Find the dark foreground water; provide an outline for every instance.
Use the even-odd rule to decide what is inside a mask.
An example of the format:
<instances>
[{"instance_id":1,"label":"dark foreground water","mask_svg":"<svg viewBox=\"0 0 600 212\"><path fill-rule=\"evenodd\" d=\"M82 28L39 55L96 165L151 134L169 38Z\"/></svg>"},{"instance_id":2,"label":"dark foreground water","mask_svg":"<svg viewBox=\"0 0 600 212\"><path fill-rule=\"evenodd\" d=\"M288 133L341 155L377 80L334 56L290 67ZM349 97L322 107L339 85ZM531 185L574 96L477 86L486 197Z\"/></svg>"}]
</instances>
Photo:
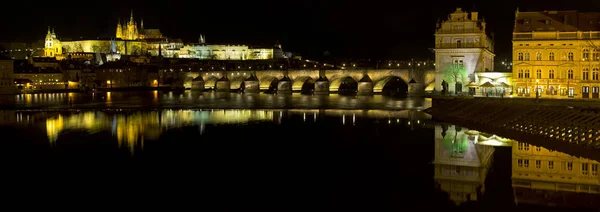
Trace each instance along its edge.
<instances>
[{"instance_id":1,"label":"dark foreground water","mask_svg":"<svg viewBox=\"0 0 600 212\"><path fill-rule=\"evenodd\" d=\"M598 162L564 154L557 150L545 149L448 124L433 122L430 116L416 110L385 111L381 110L149 110L143 111L107 110L59 112L5 111L1 113L3 135L0 151L2 158L2 207L25 209L73 208L86 211L101 208L112 210L130 209L175 210L182 209L212 211L396 211L407 208L457 210L526 210L560 208L574 208L592 211L598 208L600 181L598 177Z\"/></svg>"}]
</instances>

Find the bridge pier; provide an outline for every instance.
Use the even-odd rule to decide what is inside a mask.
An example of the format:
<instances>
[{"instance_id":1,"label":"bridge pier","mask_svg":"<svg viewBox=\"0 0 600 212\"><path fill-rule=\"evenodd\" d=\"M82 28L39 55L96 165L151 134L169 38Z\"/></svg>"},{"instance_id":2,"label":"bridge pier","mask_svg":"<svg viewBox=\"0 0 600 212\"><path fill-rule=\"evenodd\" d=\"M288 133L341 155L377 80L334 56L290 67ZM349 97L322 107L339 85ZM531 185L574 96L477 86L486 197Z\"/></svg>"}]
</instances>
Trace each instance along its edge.
<instances>
[{"instance_id":1,"label":"bridge pier","mask_svg":"<svg viewBox=\"0 0 600 212\"><path fill-rule=\"evenodd\" d=\"M260 91L260 84L258 79L253 73L248 79L244 80L244 93L259 93Z\"/></svg>"},{"instance_id":2,"label":"bridge pier","mask_svg":"<svg viewBox=\"0 0 600 212\"><path fill-rule=\"evenodd\" d=\"M288 76L284 76L281 80L278 81L277 90L277 94L291 94L292 92L292 81Z\"/></svg>"},{"instance_id":3,"label":"bridge pier","mask_svg":"<svg viewBox=\"0 0 600 212\"><path fill-rule=\"evenodd\" d=\"M329 90L329 80L325 77L320 77L315 81L314 90L314 95L329 95L330 91Z\"/></svg>"},{"instance_id":4,"label":"bridge pier","mask_svg":"<svg viewBox=\"0 0 600 212\"><path fill-rule=\"evenodd\" d=\"M408 86L408 97L420 97L424 96L425 87L423 82L410 82Z\"/></svg>"},{"instance_id":5,"label":"bridge pier","mask_svg":"<svg viewBox=\"0 0 600 212\"><path fill-rule=\"evenodd\" d=\"M230 86L231 84L229 79L228 79L225 74L222 78L218 79L216 83L216 87L215 90L219 92L229 92L230 90Z\"/></svg>"},{"instance_id":6,"label":"bridge pier","mask_svg":"<svg viewBox=\"0 0 600 212\"><path fill-rule=\"evenodd\" d=\"M191 90L194 91L203 91L205 87L204 86L205 83L202 77L200 75L192 80L192 86Z\"/></svg>"},{"instance_id":7,"label":"bridge pier","mask_svg":"<svg viewBox=\"0 0 600 212\"><path fill-rule=\"evenodd\" d=\"M364 76L359 80L358 85L358 89L357 94L362 96L373 95L374 92L373 91L374 86L372 81L370 77L366 74L364 74Z\"/></svg>"}]
</instances>

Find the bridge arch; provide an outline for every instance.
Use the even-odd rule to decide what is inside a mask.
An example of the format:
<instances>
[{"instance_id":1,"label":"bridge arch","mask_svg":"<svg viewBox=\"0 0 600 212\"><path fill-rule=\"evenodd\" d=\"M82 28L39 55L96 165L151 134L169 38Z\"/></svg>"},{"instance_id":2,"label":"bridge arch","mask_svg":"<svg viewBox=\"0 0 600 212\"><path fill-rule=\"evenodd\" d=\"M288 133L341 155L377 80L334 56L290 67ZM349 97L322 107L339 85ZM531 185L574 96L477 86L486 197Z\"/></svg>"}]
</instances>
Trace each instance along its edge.
<instances>
[{"instance_id":1,"label":"bridge arch","mask_svg":"<svg viewBox=\"0 0 600 212\"><path fill-rule=\"evenodd\" d=\"M242 78L238 77L239 78L231 79L230 82L230 89L239 89L243 87L244 81L246 79Z\"/></svg>"},{"instance_id":2,"label":"bridge arch","mask_svg":"<svg viewBox=\"0 0 600 212\"><path fill-rule=\"evenodd\" d=\"M299 76L301 77L297 77L293 82L292 87L292 91L297 91L306 92L314 90L314 84L315 80L312 77L308 76Z\"/></svg>"},{"instance_id":3,"label":"bridge arch","mask_svg":"<svg viewBox=\"0 0 600 212\"><path fill-rule=\"evenodd\" d=\"M407 96L408 92L408 85L401 77L395 76L387 76L377 81L373 87L373 92L377 93L381 93L382 95L389 96L400 96L404 97Z\"/></svg>"},{"instance_id":4,"label":"bridge arch","mask_svg":"<svg viewBox=\"0 0 600 212\"><path fill-rule=\"evenodd\" d=\"M214 76L212 76L208 77L205 81L205 88L208 89L216 89L216 83L218 79L218 78Z\"/></svg>"},{"instance_id":5,"label":"bridge arch","mask_svg":"<svg viewBox=\"0 0 600 212\"><path fill-rule=\"evenodd\" d=\"M331 81L329 88L331 92L346 93L356 93L358 90L358 83L355 79L350 76L340 76Z\"/></svg>"},{"instance_id":6,"label":"bridge arch","mask_svg":"<svg viewBox=\"0 0 600 212\"><path fill-rule=\"evenodd\" d=\"M265 76L259 80L260 86L260 90L275 90L279 81L276 77L272 76Z\"/></svg>"}]
</instances>

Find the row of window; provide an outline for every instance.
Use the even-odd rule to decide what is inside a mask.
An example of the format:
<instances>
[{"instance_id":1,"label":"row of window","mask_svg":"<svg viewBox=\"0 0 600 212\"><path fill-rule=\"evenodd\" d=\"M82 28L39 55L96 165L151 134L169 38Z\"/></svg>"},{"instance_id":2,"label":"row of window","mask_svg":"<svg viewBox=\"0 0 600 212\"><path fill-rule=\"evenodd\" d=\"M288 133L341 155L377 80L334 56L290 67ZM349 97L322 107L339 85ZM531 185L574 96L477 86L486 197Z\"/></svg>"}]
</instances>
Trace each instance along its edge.
<instances>
[{"instance_id":1,"label":"row of window","mask_svg":"<svg viewBox=\"0 0 600 212\"><path fill-rule=\"evenodd\" d=\"M600 52L599 52L595 50L592 52L591 59L589 50L585 49L582 54L582 60L590 60L599 61L600 59ZM528 61L530 60L530 56L529 52L519 52L517 55L517 60L522 61ZM570 52L566 54L563 54L563 60L574 61L574 52ZM550 52L548 56L548 60L553 61L555 60L555 54L554 52ZM536 56L536 60L541 61L542 59L542 53L537 51Z\"/></svg>"},{"instance_id":2,"label":"row of window","mask_svg":"<svg viewBox=\"0 0 600 212\"><path fill-rule=\"evenodd\" d=\"M593 176L598 176L598 174L599 164L598 164L581 163L581 169L582 175L586 176L590 174ZM561 170L565 170L572 171L573 169L573 162L569 162L561 161L560 163L561 167L560 168ZM517 166L523 168L529 168L530 166L530 160L528 159L518 159L517 162ZM547 168L550 169L554 169L555 165L555 161L547 161ZM535 160L535 168L540 169L542 168L542 161L540 160ZM591 173L590 171L591 168Z\"/></svg>"},{"instance_id":3,"label":"row of window","mask_svg":"<svg viewBox=\"0 0 600 212\"><path fill-rule=\"evenodd\" d=\"M530 74L530 70L524 70L520 69L518 73L518 78L531 78ZM584 68L582 72L582 80L590 80L589 75L589 68ZM599 80L599 68L594 68L592 71L592 80ZM548 79L555 79L556 75L555 70L549 70L548 73ZM574 79L574 71L572 70L567 70L567 79ZM536 72L536 77L534 78L541 79L542 77L542 70L538 69Z\"/></svg>"}]
</instances>

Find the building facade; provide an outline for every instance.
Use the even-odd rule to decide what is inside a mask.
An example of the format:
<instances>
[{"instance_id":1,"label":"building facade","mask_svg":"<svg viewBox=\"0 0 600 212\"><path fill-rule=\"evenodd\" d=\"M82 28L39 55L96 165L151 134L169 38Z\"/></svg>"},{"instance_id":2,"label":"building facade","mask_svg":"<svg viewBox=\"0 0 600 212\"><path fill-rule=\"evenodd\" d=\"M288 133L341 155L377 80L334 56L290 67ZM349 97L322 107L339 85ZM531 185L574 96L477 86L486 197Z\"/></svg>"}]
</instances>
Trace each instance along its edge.
<instances>
[{"instance_id":1,"label":"building facade","mask_svg":"<svg viewBox=\"0 0 600 212\"><path fill-rule=\"evenodd\" d=\"M16 91L14 84L14 65L13 60L8 58L0 57L0 94L14 94Z\"/></svg>"},{"instance_id":2,"label":"building facade","mask_svg":"<svg viewBox=\"0 0 600 212\"><path fill-rule=\"evenodd\" d=\"M477 11L469 13L458 7L455 12L451 13L446 20L437 24L435 36L435 47L436 81L435 90L440 92L444 90L451 93L460 93L469 91L467 84L471 82L478 82L476 73L485 72L491 72L494 66L494 45L492 40L486 33L486 23L483 19L479 19Z\"/></svg>"},{"instance_id":3,"label":"building facade","mask_svg":"<svg viewBox=\"0 0 600 212\"><path fill-rule=\"evenodd\" d=\"M513 35L513 74L515 91L518 96L529 97L574 98L600 98L600 48L600 13L586 13L575 11L554 11L532 12L517 12L516 13Z\"/></svg>"}]
</instances>

